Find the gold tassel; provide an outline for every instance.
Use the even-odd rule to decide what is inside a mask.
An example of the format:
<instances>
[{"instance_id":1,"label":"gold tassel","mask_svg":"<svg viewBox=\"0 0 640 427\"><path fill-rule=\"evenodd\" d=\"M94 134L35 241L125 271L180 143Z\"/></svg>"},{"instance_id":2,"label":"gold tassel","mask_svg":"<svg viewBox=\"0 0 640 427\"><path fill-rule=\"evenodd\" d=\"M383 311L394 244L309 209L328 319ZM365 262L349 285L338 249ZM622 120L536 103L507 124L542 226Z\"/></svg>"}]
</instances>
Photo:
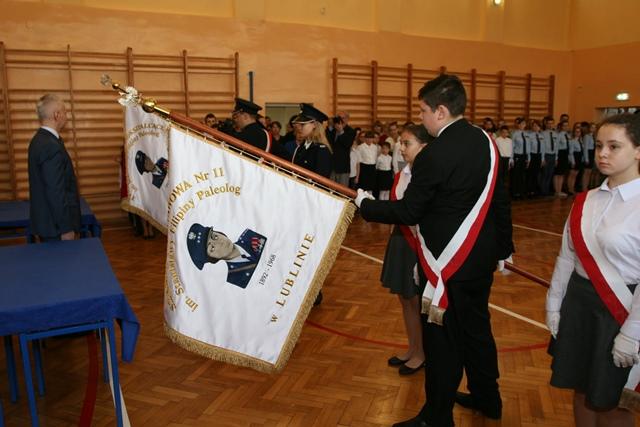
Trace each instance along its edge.
<instances>
[{"instance_id":1,"label":"gold tassel","mask_svg":"<svg viewBox=\"0 0 640 427\"><path fill-rule=\"evenodd\" d=\"M432 304L429 309L428 323L433 323L442 326L443 324L443 318L445 311L446 310Z\"/></svg>"},{"instance_id":2,"label":"gold tassel","mask_svg":"<svg viewBox=\"0 0 640 427\"><path fill-rule=\"evenodd\" d=\"M137 207L131 205L128 199L122 199L120 205L123 210L137 215L141 217L145 220L149 222L158 230L165 235L167 235L167 228L159 223L154 219L145 211Z\"/></svg>"},{"instance_id":3,"label":"gold tassel","mask_svg":"<svg viewBox=\"0 0 640 427\"><path fill-rule=\"evenodd\" d=\"M427 314L429 311L430 307L432 303L432 299L425 297L423 295L422 300L421 314Z\"/></svg>"},{"instance_id":4,"label":"gold tassel","mask_svg":"<svg viewBox=\"0 0 640 427\"><path fill-rule=\"evenodd\" d=\"M637 415L640 415L640 393L626 388L624 388L618 406L621 408L627 409Z\"/></svg>"}]
</instances>

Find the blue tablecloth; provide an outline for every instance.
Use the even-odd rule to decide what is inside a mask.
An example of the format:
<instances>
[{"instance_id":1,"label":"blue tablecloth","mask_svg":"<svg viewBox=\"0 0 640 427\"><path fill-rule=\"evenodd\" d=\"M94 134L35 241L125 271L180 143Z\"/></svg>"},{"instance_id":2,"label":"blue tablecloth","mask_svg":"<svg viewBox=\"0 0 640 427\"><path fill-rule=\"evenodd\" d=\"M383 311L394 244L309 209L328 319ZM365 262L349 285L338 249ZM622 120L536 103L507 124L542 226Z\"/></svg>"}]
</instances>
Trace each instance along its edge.
<instances>
[{"instance_id":1,"label":"blue tablecloth","mask_svg":"<svg viewBox=\"0 0 640 427\"><path fill-rule=\"evenodd\" d=\"M30 205L29 201L19 200L15 201L6 201L0 202L0 228L28 228L30 224ZM89 205L84 198L80 197L81 221L82 227L88 227L95 238L100 232L100 224L93 213Z\"/></svg>"},{"instance_id":2,"label":"blue tablecloth","mask_svg":"<svg viewBox=\"0 0 640 427\"><path fill-rule=\"evenodd\" d=\"M118 319L122 332L122 360L132 361L140 325L115 276L99 239L90 238L71 241L50 242L41 244L0 247L0 335L10 335L114 319Z\"/></svg>"}]
</instances>

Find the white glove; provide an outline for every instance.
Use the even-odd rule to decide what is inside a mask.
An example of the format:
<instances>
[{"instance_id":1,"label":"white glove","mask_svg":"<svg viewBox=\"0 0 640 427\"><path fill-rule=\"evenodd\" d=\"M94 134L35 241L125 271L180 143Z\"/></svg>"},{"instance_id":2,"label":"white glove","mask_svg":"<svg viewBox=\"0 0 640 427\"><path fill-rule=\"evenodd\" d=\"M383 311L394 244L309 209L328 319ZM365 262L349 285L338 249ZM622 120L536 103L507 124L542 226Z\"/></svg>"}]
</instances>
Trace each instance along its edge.
<instances>
[{"instance_id":1,"label":"white glove","mask_svg":"<svg viewBox=\"0 0 640 427\"><path fill-rule=\"evenodd\" d=\"M558 329L560 320L560 311L546 311L546 324L553 338L557 338Z\"/></svg>"},{"instance_id":2,"label":"white glove","mask_svg":"<svg viewBox=\"0 0 640 427\"><path fill-rule=\"evenodd\" d=\"M364 199L368 199L375 200L375 198L371 195L372 194L361 189L357 189L357 195L354 201L357 207L358 207L359 209L361 204Z\"/></svg>"},{"instance_id":3,"label":"white glove","mask_svg":"<svg viewBox=\"0 0 640 427\"><path fill-rule=\"evenodd\" d=\"M633 366L635 364L640 363L640 354L639 356L640 345L638 341L627 336L619 332L615 339L612 351L613 359L615 366L624 368Z\"/></svg>"},{"instance_id":4,"label":"white glove","mask_svg":"<svg viewBox=\"0 0 640 427\"><path fill-rule=\"evenodd\" d=\"M511 263L513 263L512 255L509 256L509 257L503 260L499 260L498 263L497 270L498 272L502 272L503 274L507 274L510 272L507 270L505 270L505 261Z\"/></svg>"}]
</instances>

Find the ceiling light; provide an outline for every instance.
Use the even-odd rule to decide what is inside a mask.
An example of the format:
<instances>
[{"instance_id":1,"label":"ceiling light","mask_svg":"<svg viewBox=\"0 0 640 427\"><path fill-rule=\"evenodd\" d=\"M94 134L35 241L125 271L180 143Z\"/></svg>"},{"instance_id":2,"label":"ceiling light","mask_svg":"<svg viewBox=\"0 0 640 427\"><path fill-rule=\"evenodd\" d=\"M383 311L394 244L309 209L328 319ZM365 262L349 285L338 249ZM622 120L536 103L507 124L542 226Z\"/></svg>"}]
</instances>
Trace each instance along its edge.
<instances>
[{"instance_id":1,"label":"ceiling light","mask_svg":"<svg viewBox=\"0 0 640 427\"><path fill-rule=\"evenodd\" d=\"M616 100L621 101L627 101L629 98L629 93L625 92L621 92L616 95Z\"/></svg>"}]
</instances>

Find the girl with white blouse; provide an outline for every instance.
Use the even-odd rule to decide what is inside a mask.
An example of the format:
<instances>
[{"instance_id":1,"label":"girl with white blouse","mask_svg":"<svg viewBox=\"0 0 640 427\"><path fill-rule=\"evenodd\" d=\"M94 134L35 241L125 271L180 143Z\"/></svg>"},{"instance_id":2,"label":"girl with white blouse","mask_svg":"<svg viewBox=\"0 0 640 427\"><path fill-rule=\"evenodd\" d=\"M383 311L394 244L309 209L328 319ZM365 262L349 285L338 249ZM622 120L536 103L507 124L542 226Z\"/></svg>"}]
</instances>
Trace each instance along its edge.
<instances>
[{"instance_id":1,"label":"girl with white blouse","mask_svg":"<svg viewBox=\"0 0 640 427\"><path fill-rule=\"evenodd\" d=\"M577 196L565 228L561 247L546 300L546 321L553 338L549 351L553 355L551 385L574 390L574 417L577 426L634 426L634 416L628 409L636 411L640 408L640 395L635 390L640 380L640 291L636 288L640 280L640 115L623 114L605 119L597 130L594 161L599 171L607 177L601 186Z\"/></svg>"}]
</instances>

